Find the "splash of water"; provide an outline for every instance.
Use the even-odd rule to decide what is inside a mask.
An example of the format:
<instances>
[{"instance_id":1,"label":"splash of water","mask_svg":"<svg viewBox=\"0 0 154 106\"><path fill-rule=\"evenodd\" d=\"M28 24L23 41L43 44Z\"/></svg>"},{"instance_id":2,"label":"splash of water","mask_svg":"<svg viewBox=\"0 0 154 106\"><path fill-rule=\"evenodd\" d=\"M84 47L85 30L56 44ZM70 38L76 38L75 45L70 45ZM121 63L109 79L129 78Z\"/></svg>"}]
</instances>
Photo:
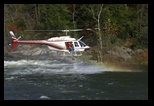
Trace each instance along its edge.
<instances>
[{"instance_id":1,"label":"splash of water","mask_svg":"<svg viewBox=\"0 0 154 106\"><path fill-rule=\"evenodd\" d=\"M58 62L55 60L39 60L41 61L35 60L20 60L16 61L4 61L4 71L9 71L9 74L92 74L106 72L113 72L118 71L126 72L130 72L133 70L121 68L114 66L109 66L102 64L101 65L93 64L80 63L76 62L69 64L71 63L66 63Z\"/></svg>"}]
</instances>

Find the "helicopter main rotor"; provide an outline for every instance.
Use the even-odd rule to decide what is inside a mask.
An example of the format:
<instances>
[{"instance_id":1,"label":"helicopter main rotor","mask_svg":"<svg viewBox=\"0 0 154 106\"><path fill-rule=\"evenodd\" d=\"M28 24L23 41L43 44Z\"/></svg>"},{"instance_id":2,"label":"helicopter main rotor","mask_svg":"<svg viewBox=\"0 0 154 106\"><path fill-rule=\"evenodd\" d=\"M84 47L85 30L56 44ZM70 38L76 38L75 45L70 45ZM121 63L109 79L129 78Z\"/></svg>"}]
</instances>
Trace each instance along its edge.
<instances>
[{"instance_id":1,"label":"helicopter main rotor","mask_svg":"<svg viewBox=\"0 0 154 106\"><path fill-rule=\"evenodd\" d=\"M93 29L88 28L86 29L78 29L66 30L25 30L23 31L35 32L33 31L38 32L53 32L51 31L57 32L61 31L62 32L66 32L66 37L67 35L67 33L70 32L80 31L87 30L88 31L89 29L89 31Z\"/></svg>"}]
</instances>

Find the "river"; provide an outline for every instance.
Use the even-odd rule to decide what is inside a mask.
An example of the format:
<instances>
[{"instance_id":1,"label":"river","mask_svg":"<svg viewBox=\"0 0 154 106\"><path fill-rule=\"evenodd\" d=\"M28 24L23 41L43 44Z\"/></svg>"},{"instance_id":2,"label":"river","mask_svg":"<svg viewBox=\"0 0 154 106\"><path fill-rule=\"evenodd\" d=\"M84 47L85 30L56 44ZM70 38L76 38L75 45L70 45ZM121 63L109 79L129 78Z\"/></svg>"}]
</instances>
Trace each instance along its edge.
<instances>
[{"instance_id":1,"label":"river","mask_svg":"<svg viewBox=\"0 0 154 106\"><path fill-rule=\"evenodd\" d=\"M148 100L148 68L143 68L135 69L137 68L125 69L121 69L112 68L108 66L99 65L91 63L77 62L66 62L52 59L44 60L22 59L19 60L15 59L4 58L4 100Z\"/></svg>"}]
</instances>

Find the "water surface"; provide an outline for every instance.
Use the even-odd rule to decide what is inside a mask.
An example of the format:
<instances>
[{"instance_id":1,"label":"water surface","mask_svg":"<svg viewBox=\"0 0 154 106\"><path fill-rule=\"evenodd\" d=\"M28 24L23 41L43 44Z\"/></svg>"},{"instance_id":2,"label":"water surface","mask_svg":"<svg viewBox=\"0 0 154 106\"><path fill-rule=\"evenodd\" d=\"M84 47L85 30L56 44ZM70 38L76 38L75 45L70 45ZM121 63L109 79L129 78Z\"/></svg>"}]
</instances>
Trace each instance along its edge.
<instances>
[{"instance_id":1,"label":"water surface","mask_svg":"<svg viewBox=\"0 0 154 106\"><path fill-rule=\"evenodd\" d=\"M4 100L39 100L43 99L56 100L148 100L148 73L147 68L136 69L136 68L129 70L122 70L117 71L117 69L112 68L108 66L99 66L99 65L81 62L75 62L69 63L56 60L24 60L26 59L18 60L13 60L6 59L4 62Z\"/></svg>"}]
</instances>

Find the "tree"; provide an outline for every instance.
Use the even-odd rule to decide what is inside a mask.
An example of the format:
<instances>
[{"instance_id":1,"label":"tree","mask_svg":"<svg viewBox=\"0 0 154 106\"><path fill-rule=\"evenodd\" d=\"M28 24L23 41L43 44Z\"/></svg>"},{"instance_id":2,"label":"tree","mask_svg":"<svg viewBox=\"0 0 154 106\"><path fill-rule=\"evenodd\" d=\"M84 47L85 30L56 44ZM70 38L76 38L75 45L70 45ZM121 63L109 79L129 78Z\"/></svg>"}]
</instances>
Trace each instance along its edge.
<instances>
[{"instance_id":1,"label":"tree","mask_svg":"<svg viewBox=\"0 0 154 106\"><path fill-rule=\"evenodd\" d=\"M92 4L94 5L89 5L91 10L93 19L97 22L97 26L99 39L100 48L98 52L99 60L101 63L103 58L102 55L103 57L102 52L103 48L103 44L102 41L103 43L102 34L100 22L101 15L103 6L105 5L103 4Z\"/></svg>"},{"instance_id":2,"label":"tree","mask_svg":"<svg viewBox=\"0 0 154 106\"><path fill-rule=\"evenodd\" d=\"M136 39L135 38L136 42L135 42L137 46L137 48L142 48L143 47L147 48L148 46L148 4L137 4L136 7L137 7L136 12L137 16L136 27L135 32L136 30L136 37L135 35Z\"/></svg>"}]
</instances>

